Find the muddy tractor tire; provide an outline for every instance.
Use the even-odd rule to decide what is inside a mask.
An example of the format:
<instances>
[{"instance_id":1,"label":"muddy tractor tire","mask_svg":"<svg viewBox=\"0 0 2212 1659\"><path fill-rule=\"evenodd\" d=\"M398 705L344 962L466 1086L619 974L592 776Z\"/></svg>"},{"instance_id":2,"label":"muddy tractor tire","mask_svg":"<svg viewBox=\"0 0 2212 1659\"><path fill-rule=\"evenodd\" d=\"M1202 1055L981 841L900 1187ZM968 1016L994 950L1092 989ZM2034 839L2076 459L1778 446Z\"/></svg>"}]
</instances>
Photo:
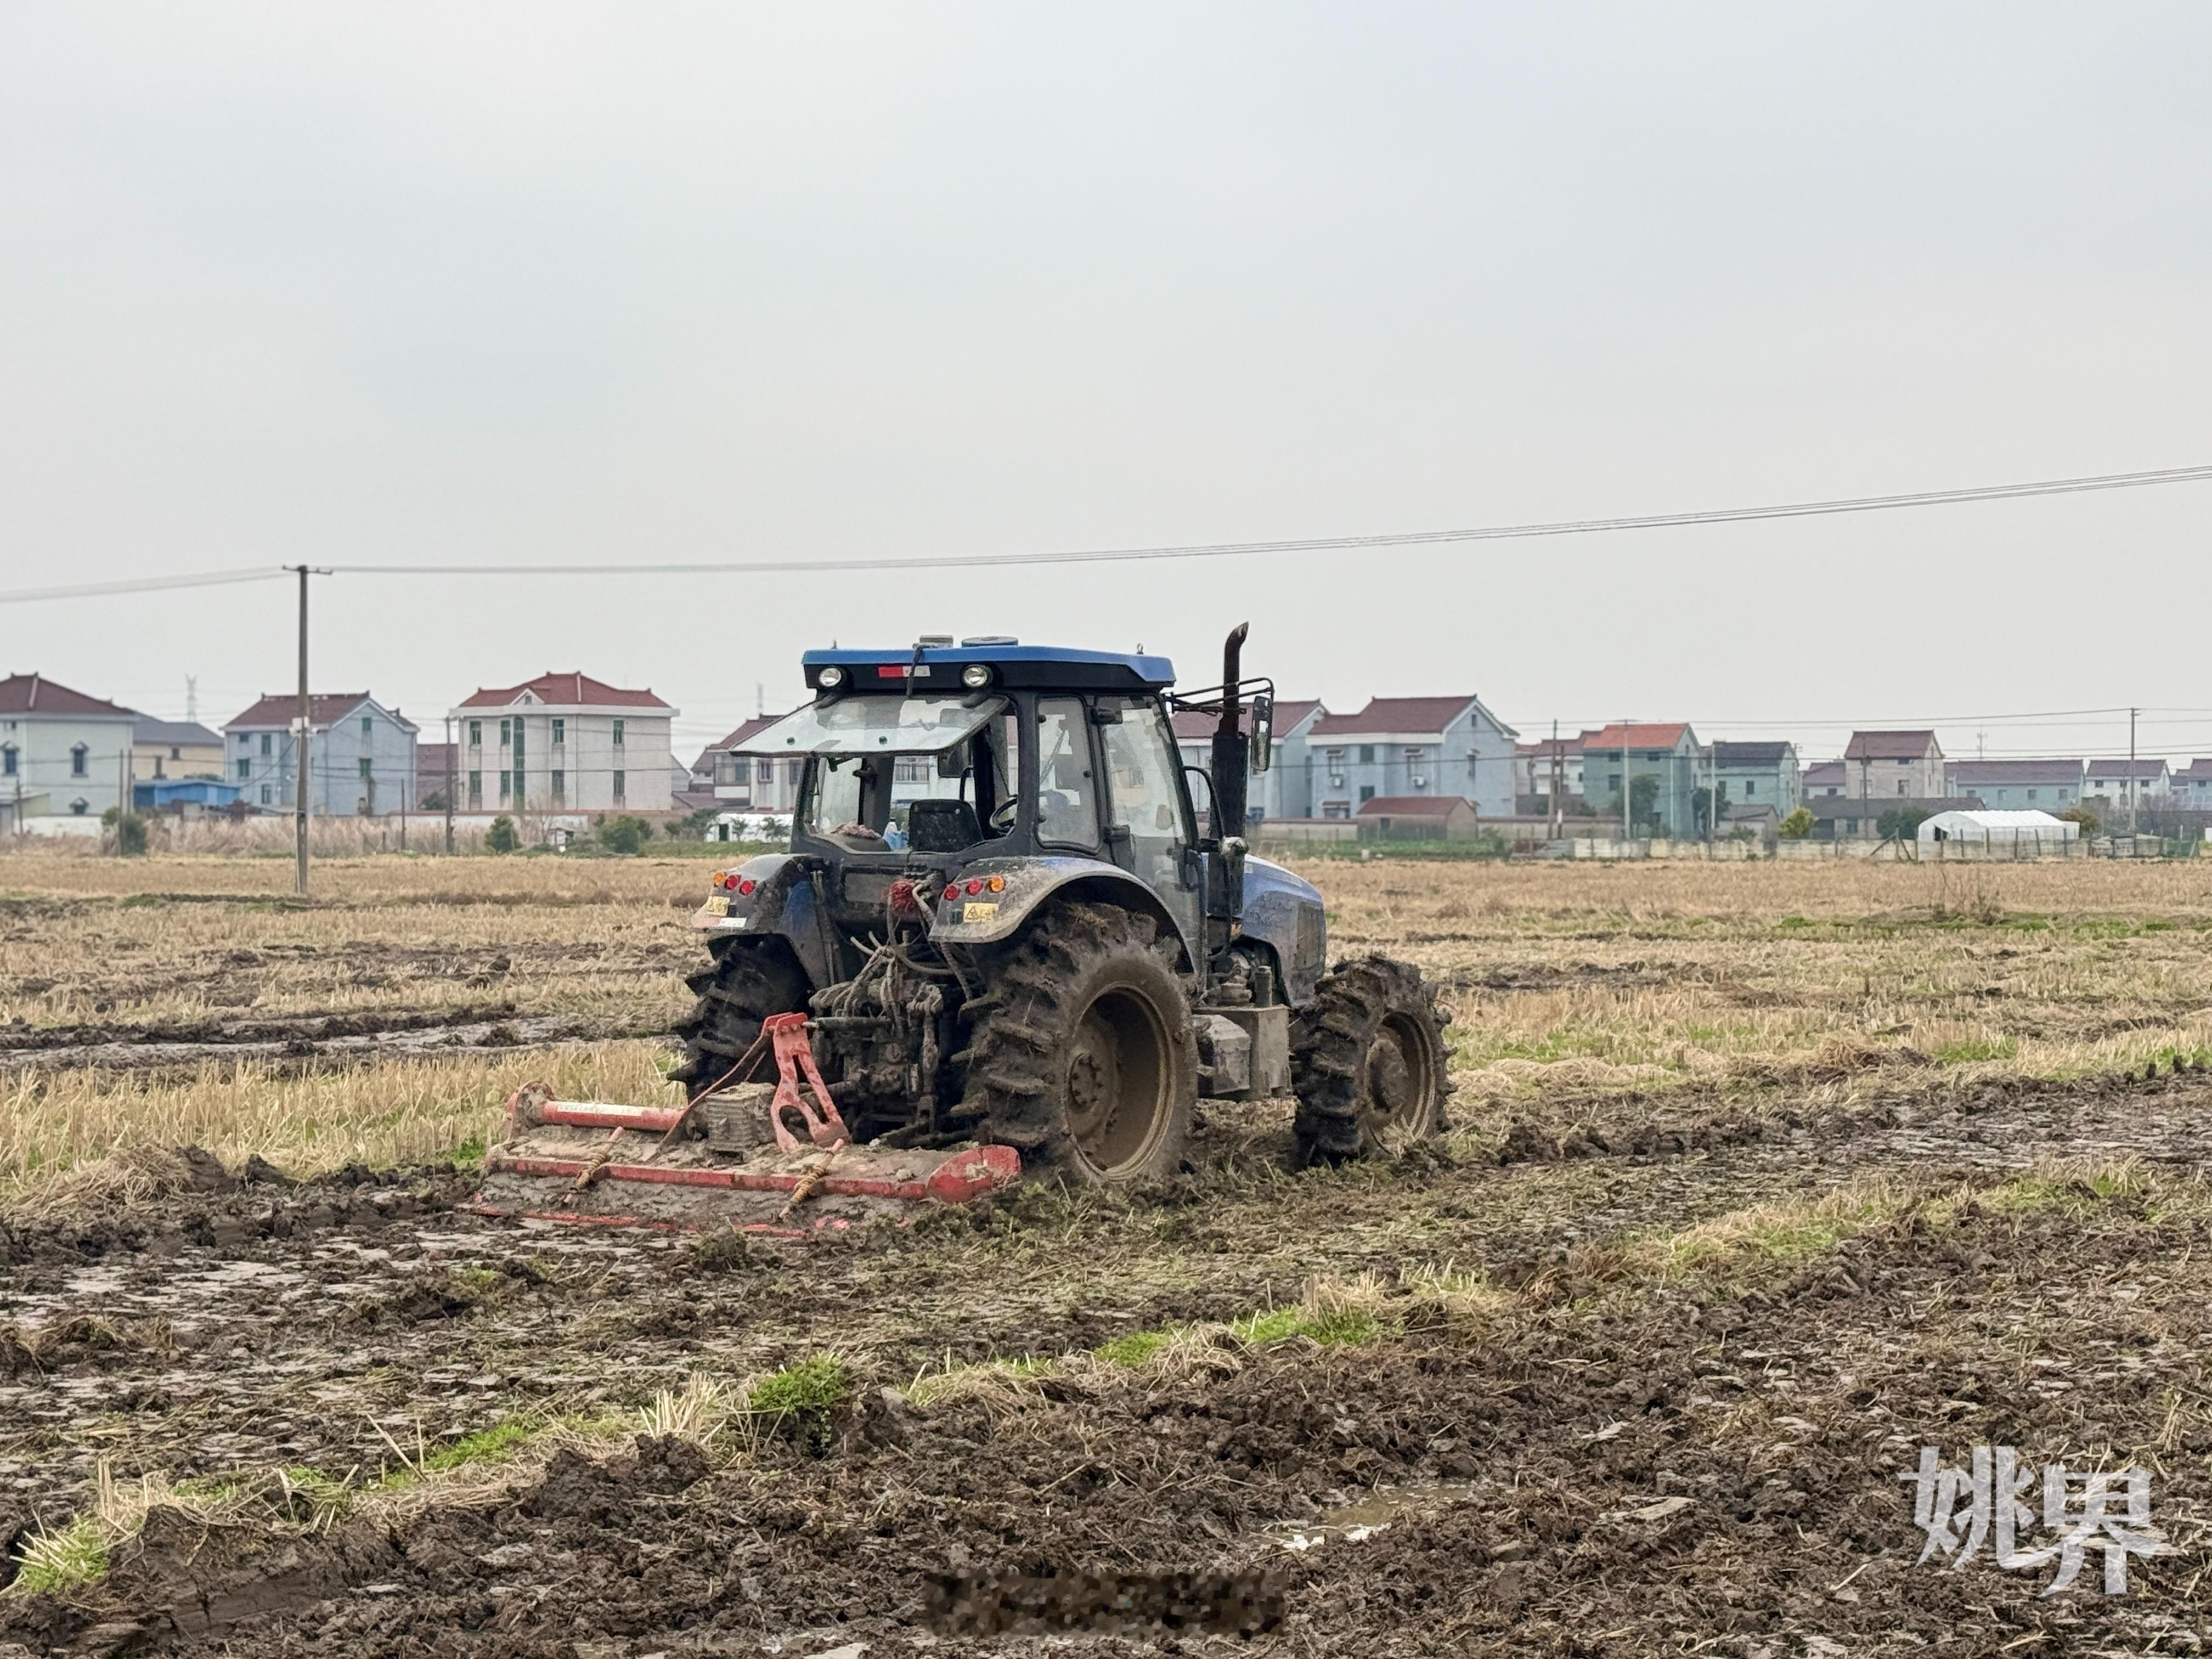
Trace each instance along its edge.
<instances>
[{"instance_id":1,"label":"muddy tractor tire","mask_svg":"<svg viewBox=\"0 0 2212 1659\"><path fill-rule=\"evenodd\" d=\"M1152 919L1109 905L1072 903L1054 907L984 964L988 993L971 1003L963 1113L976 1121L978 1137L1018 1149L1026 1170L1083 1186L1164 1176L1181 1167L1196 1098L1197 1054L1185 992Z\"/></svg>"},{"instance_id":2,"label":"muddy tractor tire","mask_svg":"<svg viewBox=\"0 0 2212 1659\"><path fill-rule=\"evenodd\" d=\"M807 1008L808 981L783 940L733 939L722 943L713 965L686 981L699 998L691 1012L674 1028L686 1043L686 1060L671 1073L672 1080L685 1085L688 1098L696 1098L721 1080L753 1046L766 1016Z\"/></svg>"},{"instance_id":3,"label":"muddy tractor tire","mask_svg":"<svg viewBox=\"0 0 2212 1659\"><path fill-rule=\"evenodd\" d=\"M1377 1151L1386 1133L1416 1136L1437 1133L1444 1127L1449 1050L1443 1034L1449 1021L1436 1006L1434 990L1412 965L1379 957L1345 962L1322 980L1313 1001L1298 1015L1292 1034L1292 1075L1297 1103L1295 1131L1301 1163L1337 1163Z\"/></svg>"}]
</instances>

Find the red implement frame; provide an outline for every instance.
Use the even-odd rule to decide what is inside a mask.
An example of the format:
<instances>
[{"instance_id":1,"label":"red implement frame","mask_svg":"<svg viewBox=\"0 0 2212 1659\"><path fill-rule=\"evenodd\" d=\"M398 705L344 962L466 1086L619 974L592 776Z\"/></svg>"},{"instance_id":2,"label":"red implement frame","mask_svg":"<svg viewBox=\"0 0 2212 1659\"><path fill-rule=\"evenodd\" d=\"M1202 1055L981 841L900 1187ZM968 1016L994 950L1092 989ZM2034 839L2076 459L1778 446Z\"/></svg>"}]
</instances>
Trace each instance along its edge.
<instances>
[{"instance_id":1,"label":"red implement frame","mask_svg":"<svg viewBox=\"0 0 2212 1659\"><path fill-rule=\"evenodd\" d=\"M796 1109L805 1126L809 1139L817 1146L833 1147L850 1142L850 1134L820 1075L805 1030L808 1017L801 1012L768 1016L762 1024L772 1039L780 1078L769 1111L778 1147L789 1153L805 1149L786 1122L785 1112ZM801 1073L814 1096L818 1112L809 1106L799 1088Z\"/></svg>"}]
</instances>

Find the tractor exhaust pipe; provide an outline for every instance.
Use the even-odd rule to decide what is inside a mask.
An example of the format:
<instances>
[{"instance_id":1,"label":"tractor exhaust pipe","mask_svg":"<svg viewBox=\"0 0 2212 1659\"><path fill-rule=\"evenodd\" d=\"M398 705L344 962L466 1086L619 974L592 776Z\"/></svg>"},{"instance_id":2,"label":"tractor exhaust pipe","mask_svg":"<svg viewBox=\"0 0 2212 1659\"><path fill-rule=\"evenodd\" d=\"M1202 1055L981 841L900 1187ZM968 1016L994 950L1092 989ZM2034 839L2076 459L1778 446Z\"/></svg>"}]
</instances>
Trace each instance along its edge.
<instances>
[{"instance_id":1,"label":"tractor exhaust pipe","mask_svg":"<svg viewBox=\"0 0 2212 1659\"><path fill-rule=\"evenodd\" d=\"M1249 631L1249 623L1240 623L1229 635L1225 643L1219 721L1212 740L1212 830L1218 853L1218 872L1208 884L1209 916L1219 927L1221 941L1224 947L1242 918L1250 738L1241 728L1240 688L1241 648Z\"/></svg>"},{"instance_id":2,"label":"tractor exhaust pipe","mask_svg":"<svg viewBox=\"0 0 2212 1659\"><path fill-rule=\"evenodd\" d=\"M1239 623L1227 636L1224 653L1223 684L1218 724L1212 739L1212 776L1215 835L1218 841L1243 836L1246 829L1248 775L1249 761L1249 738L1242 730L1240 694L1241 649L1249 632L1249 623Z\"/></svg>"}]
</instances>

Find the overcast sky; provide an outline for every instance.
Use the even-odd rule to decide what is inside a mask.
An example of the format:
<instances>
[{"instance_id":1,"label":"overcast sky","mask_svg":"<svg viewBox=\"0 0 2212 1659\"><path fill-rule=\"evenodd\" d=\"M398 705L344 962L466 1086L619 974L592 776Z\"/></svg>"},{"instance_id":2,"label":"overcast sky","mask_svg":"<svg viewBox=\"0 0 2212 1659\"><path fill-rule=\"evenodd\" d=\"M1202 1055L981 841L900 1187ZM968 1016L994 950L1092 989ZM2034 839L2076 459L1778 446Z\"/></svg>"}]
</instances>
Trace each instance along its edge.
<instances>
[{"instance_id":1,"label":"overcast sky","mask_svg":"<svg viewBox=\"0 0 2212 1659\"><path fill-rule=\"evenodd\" d=\"M0 12L0 588L294 561L651 560L990 553L1396 531L1739 505L2212 462L2212 9L2201 6L11 6ZM318 690L369 689L426 724L473 689L572 667L668 696L688 750L796 690L799 652L952 631L1170 652L1191 684L1213 680L1220 634L1249 617L1253 667L1346 709L1374 695L1474 691L1527 736L1626 714L1832 750L1838 725L1939 718L1954 753L2124 747L2125 717L2028 726L2004 714L2148 704L2145 751L2212 754L2212 681L2204 653L2212 483L2072 499L1559 540L1148 565L856 575L319 580L313 647ZM193 673L210 724L293 678L292 592L277 584L0 607L1 665L170 714Z\"/></svg>"}]
</instances>

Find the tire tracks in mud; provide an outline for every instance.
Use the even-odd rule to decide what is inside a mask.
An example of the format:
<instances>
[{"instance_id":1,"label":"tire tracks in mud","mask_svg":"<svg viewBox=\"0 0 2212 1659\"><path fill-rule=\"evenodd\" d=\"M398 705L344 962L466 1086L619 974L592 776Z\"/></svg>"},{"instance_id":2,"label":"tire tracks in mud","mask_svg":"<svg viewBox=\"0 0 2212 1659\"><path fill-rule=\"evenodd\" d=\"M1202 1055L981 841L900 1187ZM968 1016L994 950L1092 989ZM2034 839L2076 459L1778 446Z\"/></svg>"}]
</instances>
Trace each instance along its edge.
<instances>
[{"instance_id":1,"label":"tire tracks in mud","mask_svg":"<svg viewBox=\"0 0 2212 1659\"><path fill-rule=\"evenodd\" d=\"M370 1011L144 1025L29 1027L0 1025L0 1074L94 1069L111 1071L190 1066L209 1060L304 1062L310 1066L456 1051L547 1048L563 1043L665 1036L664 1031L591 1016L521 1013L512 1001L449 1009Z\"/></svg>"}]
</instances>

